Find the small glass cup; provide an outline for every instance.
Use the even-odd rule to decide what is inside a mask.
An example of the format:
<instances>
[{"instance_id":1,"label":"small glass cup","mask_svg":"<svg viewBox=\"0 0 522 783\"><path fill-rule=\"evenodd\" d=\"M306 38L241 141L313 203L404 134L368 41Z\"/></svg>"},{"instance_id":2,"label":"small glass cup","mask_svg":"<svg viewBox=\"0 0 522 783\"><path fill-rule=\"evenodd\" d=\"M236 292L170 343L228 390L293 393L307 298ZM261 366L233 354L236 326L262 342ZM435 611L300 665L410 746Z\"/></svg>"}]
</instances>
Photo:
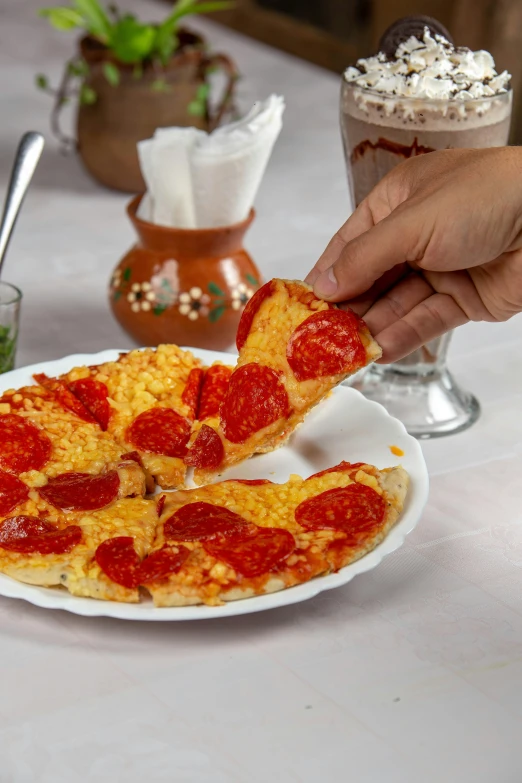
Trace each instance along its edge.
<instances>
[{"instance_id":1,"label":"small glass cup","mask_svg":"<svg viewBox=\"0 0 522 783\"><path fill-rule=\"evenodd\" d=\"M512 90L494 96L464 101L388 96L350 84L343 79L340 103L340 121L349 185L354 206L358 205L388 172L405 159L437 150L452 148L486 148L507 145L511 116ZM452 335L448 334L429 343L398 362L387 366L373 365L347 383L358 389L368 398L378 402L404 423L409 433L420 438L429 438L461 431L475 422L481 413L477 399L459 387L446 367L446 353Z\"/></svg>"},{"instance_id":2,"label":"small glass cup","mask_svg":"<svg viewBox=\"0 0 522 783\"><path fill-rule=\"evenodd\" d=\"M16 353L19 324L19 318L22 296L22 292L16 287L10 284L4 282L0 282L0 373L4 373L10 371L14 368Z\"/></svg>"}]
</instances>

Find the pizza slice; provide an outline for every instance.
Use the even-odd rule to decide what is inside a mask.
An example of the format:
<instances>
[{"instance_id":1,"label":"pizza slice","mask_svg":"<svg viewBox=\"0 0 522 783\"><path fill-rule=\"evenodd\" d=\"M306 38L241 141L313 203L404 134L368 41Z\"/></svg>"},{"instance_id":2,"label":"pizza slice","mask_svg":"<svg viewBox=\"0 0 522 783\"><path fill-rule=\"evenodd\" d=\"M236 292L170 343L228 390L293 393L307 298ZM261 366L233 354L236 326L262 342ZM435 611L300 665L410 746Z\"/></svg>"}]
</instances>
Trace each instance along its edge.
<instances>
[{"instance_id":1,"label":"pizza slice","mask_svg":"<svg viewBox=\"0 0 522 783\"><path fill-rule=\"evenodd\" d=\"M117 497L140 496L145 494L145 475L135 455L129 454L106 432L102 431L86 410L78 406L74 411L64 405L56 391L42 386L31 386L15 391L5 392L0 399L0 471L16 476L30 488L40 488L64 475L89 478L96 474L106 474L110 476Z\"/></svg>"},{"instance_id":2,"label":"pizza slice","mask_svg":"<svg viewBox=\"0 0 522 783\"><path fill-rule=\"evenodd\" d=\"M159 578L151 578L145 585L157 606L177 606L204 603L211 605L284 589L338 569L358 559L377 546L397 521L401 513L408 486L408 474L400 467L380 471L371 465L342 463L305 480L293 475L286 484L274 484L266 480L232 480L171 494L166 498L151 557L174 552L175 567L172 571L164 570Z\"/></svg>"},{"instance_id":3,"label":"pizza slice","mask_svg":"<svg viewBox=\"0 0 522 783\"><path fill-rule=\"evenodd\" d=\"M220 421L202 427L188 454L187 462L196 468L194 477L197 484L207 483L224 470L256 453L268 452L282 444L303 420L307 413L344 379L381 356L381 351L362 320L349 310L343 310L316 297L311 287L303 282L275 279L260 288L246 306L237 332L238 363L229 380L226 394L220 409Z\"/></svg>"},{"instance_id":4,"label":"pizza slice","mask_svg":"<svg viewBox=\"0 0 522 783\"><path fill-rule=\"evenodd\" d=\"M156 505L154 501L141 498L126 498L117 501L108 509L91 513L59 515L52 520L49 516L25 513L5 519L0 525L0 571L20 581L35 585L65 587L72 595L124 602L139 602L139 581L135 577L136 566L150 549L157 524Z\"/></svg>"},{"instance_id":5,"label":"pizza slice","mask_svg":"<svg viewBox=\"0 0 522 783\"><path fill-rule=\"evenodd\" d=\"M126 452L136 453L147 474L165 489L183 486L186 472L184 461L198 407L204 376L203 364L189 352L172 345L161 345L156 349L140 349L121 355L118 360L92 367L76 367L58 380L75 399L88 409L99 424Z\"/></svg>"},{"instance_id":6,"label":"pizza slice","mask_svg":"<svg viewBox=\"0 0 522 783\"><path fill-rule=\"evenodd\" d=\"M403 468L378 469L366 464L343 463L303 480L294 475L286 484L278 485L266 480L231 480L193 490L180 491L151 500L140 498L117 498L109 476L91 476L78 487L71 473L67 482L61 476L36 490L11 473L0 472L0 571L21 581L42 586L64 586L74 595L127 602L139 601L141 586L149 591L158 607L205 603L210 605L284 589L345 566L372 550L387 534L401 514L409 480Z\"/></svg>"}]
</instances>

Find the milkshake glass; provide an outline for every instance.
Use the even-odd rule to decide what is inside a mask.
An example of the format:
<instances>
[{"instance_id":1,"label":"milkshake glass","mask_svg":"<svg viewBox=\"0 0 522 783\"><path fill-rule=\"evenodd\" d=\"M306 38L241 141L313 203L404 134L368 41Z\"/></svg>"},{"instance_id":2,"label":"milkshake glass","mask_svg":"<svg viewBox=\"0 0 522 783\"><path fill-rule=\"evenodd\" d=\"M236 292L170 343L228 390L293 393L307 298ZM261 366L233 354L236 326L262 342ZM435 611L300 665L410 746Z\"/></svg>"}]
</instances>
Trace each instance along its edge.
<instances>
[{"instance_id":1,"label":"milkshake glass","mask_svg":"<svg viewBox=\"0 0 522 783\"><path fill-rule=\"evenodd\" d=\"M451 148L480 148L502 146L508 142L513 92L508 88L509 74L497 74L489 53L457 50L447 41L426 31L424 41L411 38L397 50L397 57L390 59L382 55L357 62L357 67L348 69L342 83L340 120L350 189L354 206L358 205L388 171L405 159L437 150ZM387 366L373 365L355 378L351 384L366 396L383 404L391 414L402 420L410 433L422 439L461 431L478 419L480 409L477 400L458 386L445 365L450 334L436 339L396 363Z\"/></svg>"}]
</instances>

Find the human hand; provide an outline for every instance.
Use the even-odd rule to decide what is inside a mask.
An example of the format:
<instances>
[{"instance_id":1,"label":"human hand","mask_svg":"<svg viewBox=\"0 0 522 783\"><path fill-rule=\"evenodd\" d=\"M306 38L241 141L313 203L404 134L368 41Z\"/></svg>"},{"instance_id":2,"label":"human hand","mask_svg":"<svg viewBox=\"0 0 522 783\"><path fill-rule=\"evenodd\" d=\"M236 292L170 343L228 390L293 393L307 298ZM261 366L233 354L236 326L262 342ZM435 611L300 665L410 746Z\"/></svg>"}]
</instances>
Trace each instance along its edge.
<instances>
[{"instance_id":1,"label":"human hand","mask_svg":"<svg viewBox=\"0 0 522 783\"><path fill-rule=\"evenodd\" d=\"M507 147L481 150L446 150L412 158L393 169L366 198L333 238L307 278L318 296L332 302L345 303L362 316L383 350L381 364L396 361L441 334L469 321L503 321L522 311L522 148Z\"/></svg>"}]
</instances>

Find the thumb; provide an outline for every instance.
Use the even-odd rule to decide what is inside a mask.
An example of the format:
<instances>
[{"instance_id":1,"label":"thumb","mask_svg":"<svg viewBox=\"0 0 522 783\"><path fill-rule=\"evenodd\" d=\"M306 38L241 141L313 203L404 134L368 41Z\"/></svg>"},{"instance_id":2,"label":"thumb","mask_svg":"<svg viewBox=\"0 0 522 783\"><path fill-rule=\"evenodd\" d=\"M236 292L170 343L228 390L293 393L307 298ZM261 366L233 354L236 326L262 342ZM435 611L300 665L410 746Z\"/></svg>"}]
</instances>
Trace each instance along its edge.
<instances>
[{"instance_id":1,"label":"thumb","mask_svg":"<svg viewBox=\"0 0 522 783\"><path fill-rule=\"evenodd\" d=\"M398 207L388 216L372 227L347 243L341 250L336 260L315 279L314 286L314 293L321 298L335 302L349 300L366 292L383 275L394 267L405 262L416 262L422 259L430 238L431 232L424 220L420 209L405 204Z\"/></svg>"}]
</instances>

